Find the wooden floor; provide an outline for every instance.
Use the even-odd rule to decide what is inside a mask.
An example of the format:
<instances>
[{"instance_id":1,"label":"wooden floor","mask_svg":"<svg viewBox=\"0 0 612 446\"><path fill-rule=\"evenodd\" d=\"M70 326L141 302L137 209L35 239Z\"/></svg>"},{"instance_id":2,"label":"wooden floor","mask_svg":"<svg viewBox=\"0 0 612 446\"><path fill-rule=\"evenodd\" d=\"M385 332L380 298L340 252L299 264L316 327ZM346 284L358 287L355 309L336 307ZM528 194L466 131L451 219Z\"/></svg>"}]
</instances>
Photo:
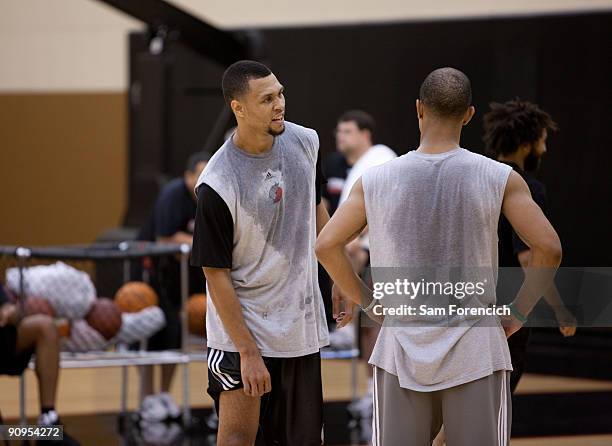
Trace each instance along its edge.
<instances>
[{"instance_id":1,"label":"wooden floor","mask_svg":"<svg viewBox=\"0 0 612 446\"><path fill-rule=\"evenodd\" d=\"M103 413L117 413L120 407L121 368L100 368L98 369L82 369L62 370L60 380L57 409L63 416ZM516 393L566 393L612 391L612 382L534 375L524 375ZM350 381L350 361L325 360L322 366L324 389L324 397L326 401L342 401L350 399L351 394ZM598 436L564 437L556 438L551 437L528 439L524 438L511 441L513 446L542 446L547 445L570 446L612 446L612 435ZM189 397L191 407L209 407L213 403L205 391L207 383L205 363L194 363L189 365L190 385ZM17 417L19 413L19 379L2 376L0 380L0 409L5 420ZM29 370L26 374L26 408L28 417L35 417L38 413L38 401L36 376ZM128 409L136 409L139 394L137 369L133 367L129 369ZM181 402L182 370L178 368L172 391L177 402ZM358 373L359 392L364 392L366 384L365 369L359 366Z\"/></svg>"},{"instance_id":2,"label":"wooden floor","mask_svg":"<svg viewBox=\"0 0 612 446\"><path fill-rule=\"evenodd\" d=\"M602 436L587 436L565 437L556 437L534 438L512 439L510 443L513 446L612 446L612 435L604 435Z\"/></svg>"},{"instance_id":3,"label":"wooden floor","mask_svg":"<svg viewBox=\"0 0 612 446\"><path fill-rule=\"evenodd\" d=\"M69 369L61 371L58 395L58 411L63 414L90 414L102 412L117 412L120 408L121 368L99 368L97 369ZM322 367L322 377L324 384L324 398L328 401L350 400L351 391L350 380L350 361L325 360ZM206 393L207 381L206 363L191 363L189 367L190 392L189 390L190 405L196 407L212 407L212 401ZM5 418L11 418L19 415L19 379L0 375L0 409ZM32 370L27 370L26 375L26 400L28 416L36 416L38 412L37 380ZM129 370L128 393L128 409L136 409L139 395L139 383L137 369L133 366ZM178 368L172 388L172 393L178 403L182 400L182 369ZM361 392L365 390L366 381L364 367L359 367L358 383Z\"/></svg>"}]
</instances>

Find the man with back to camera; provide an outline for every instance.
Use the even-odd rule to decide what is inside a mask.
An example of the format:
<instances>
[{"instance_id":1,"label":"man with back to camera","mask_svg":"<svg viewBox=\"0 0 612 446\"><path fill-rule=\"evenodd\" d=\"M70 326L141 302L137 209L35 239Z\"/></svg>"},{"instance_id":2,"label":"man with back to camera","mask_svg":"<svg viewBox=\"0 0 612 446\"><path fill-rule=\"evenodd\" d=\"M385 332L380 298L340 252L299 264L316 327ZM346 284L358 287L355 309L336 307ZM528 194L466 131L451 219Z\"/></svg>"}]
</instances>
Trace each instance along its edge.
<instances>
[{"instance_id":1,"label":"man with back to camera","mask_svg":"<svg viewBox=\"0 0 612 446\"><path fill-rule=\"evenodd\" d=\"M317 280L317 262L313 251L317 234L329 218L320 196L322 181L318 159L319 140L316 131L285 121L285 89L266 65L253 61L239 61L225 71L222 81L223 94L238 123L237 130L213 156L197 183L198 206L191 264L203 267L208 287L207 321L208 345L208 392L214 400L219 417L218 446L258 444L296 446L322 444L322 392L319 349L328 344L327 324Z\"/></svg>"},{"instance_id":2,"label":"man with back to camera","mask_svg":"<svg viewBox=\"0 0 612 446\"><path fill-rule=\"evenodd\" d=\"M194 153L188 158L184 175L168 182L159 193L147 222L141 229L137 240L154 241L160 243L187 244L191 246L196 212L196 199L194 188L198 178L210 158L208 153L202 151ZM165 257L153 260L151 270L151 284L159 296L159 305L165 314L166 325L150 338L146 348L153 351L181 348L181 328L179 316L181 304L180 263L173 258ZM146 422L157 422L170 418L179 418L180 410L169 392L176 368L176 364L165 364L160 366L159 392L155 393L153 366L143 366L142 373L144 398L139 411L142 420ZM189 293L202 292L203 288L201 269L189 267Z\"/></svg>"},{"instance_id":3,"label":"man with back to camera","mask_svg":"<svg viewBox=\"0 0 612 446\"><path fill-rule=\"evenodd\" d=\"M373 442L375 446L400 444L408 446L431 444L443 421L449 443L455 446L469 445L508 446L511 421L511 403L508 383L511 364L506 338L518 330L542 293L550 284L561 259L561 247L557 234L531 196L523 179L508 166L464 149L459 146L462 127L469 122L475 111L471 103L471 85L464 73L452 68L441 68L430 73L422 84L416 106L421 136L419 149L366 172L320 234L316 249L318 257L346 298L362 305L367 313L379 319L380 306L353 271L342 248L368 224L373 275L387 267L402 267L406 271L440 271L444 276L462 278L474 273L488 275L494 284L497 267L497 225L501 211L531 249L530 268L502 328L496 315L487 315L458 319L454 316L441 319L397 318L386 316L370 362L374 367L374 405ZM489 293L468 300L473 309L489 309L495 302L494 287L488 286ZM446 302L457 300L451 295Z\"/></svg>"},{"instance_id":4,"label":"man with back to camera","mask_svg":"<svg viewBox=\"0 0 612 446\"><path fill-rule=\"evenodd\" d=\"M546 189L543 184L532 175L540 166L541 160L547 151L546 143L548 132L557 130L557 126L550 115L532 103L518 99L500 103L490 103L490 111L484 115L484 141L488 152L495 156L497 160L508 165L524 179L534 200L546 215L548 210ZM525 244L513 229L506 217L502 215L499 222L499 267L528 267L531 253L529 246ZM510 382L511 392L514 392L523 373L530 332L530 327L523 327L508 340L513 366ZM574 336L576 329L576 321L563 304L556 288L552 287L543 297L551 306L560 325L559 329L564 336Z\"/></svg>"},{"instance_id":5,"label":"man with back to camera","mask_svg":"<svg viewBox=\"0 0 612 446\"><path fill-rule=\"evenodd\" d=\"M542 157L547 153L546 140L550 131L555 131L558 127L549 114L539 108L536 104L517 99L501 103L490 103L490 109L484 116L484 134L483 139L488 153L497 160L508 165L521 176L528 186L532 197L547 216L547 197L544 185L533 176L541 164ZM529 263L530 250L513 229L506 217L501 214L498 226L499 267L520 267L527 268ZM510 390L513 395L524 372L531 327L524 327L507 339L513 368L510 378ZM576 321L572 314L566 309L555 286L542 296L552 308L559 324L559 328L563 336L574 336L576 329ZM442 430L432 445L439 446L444 444L444 434Z\"/></svg>"}]
</instances>

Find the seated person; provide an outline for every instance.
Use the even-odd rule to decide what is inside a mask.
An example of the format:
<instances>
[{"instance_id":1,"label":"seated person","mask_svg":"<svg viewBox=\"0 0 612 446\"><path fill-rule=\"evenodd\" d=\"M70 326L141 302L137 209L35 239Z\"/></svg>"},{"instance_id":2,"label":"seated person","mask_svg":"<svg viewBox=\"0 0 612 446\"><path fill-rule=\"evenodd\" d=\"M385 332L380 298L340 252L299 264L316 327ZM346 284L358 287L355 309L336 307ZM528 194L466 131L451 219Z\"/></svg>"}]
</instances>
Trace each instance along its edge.
<instances>
[{"instance_id":1,"label":"seated person","mask_svg":"<svg viewBox=\"0 0 612 446\"><path fill-rule=\"evenodd\" d=\"M37 425L46 426L62 424L55 409L56 393L59 371L60 338L52 318L46 315L38 314L23 317L17 305L11 302L0 284L0 359L0 374L16 376L21 375L26 368L33 354L35 353L35 369L38 382L39 397L41 410ZM73 445L79 444L64 432L64 440L56 442L46 440L43 444L50 445L54 444Z\"/></svg>"}]
</instances>

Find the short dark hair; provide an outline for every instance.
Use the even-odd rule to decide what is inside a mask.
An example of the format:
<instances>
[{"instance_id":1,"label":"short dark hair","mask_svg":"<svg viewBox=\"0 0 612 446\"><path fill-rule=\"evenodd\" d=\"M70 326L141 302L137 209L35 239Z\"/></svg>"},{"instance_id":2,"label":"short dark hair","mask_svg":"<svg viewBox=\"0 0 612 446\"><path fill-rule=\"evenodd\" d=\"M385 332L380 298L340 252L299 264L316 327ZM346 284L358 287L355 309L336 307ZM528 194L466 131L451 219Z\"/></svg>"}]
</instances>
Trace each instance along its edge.
<instances>
[{"instance_id":1,"label":"short dark hair","mask_svg":"<svg viewBox=\"0 0 612 446\"><path fill-rule=\"evenodd\" d=\"M421 85L419 93L419 99L425 105L437 116L443 118L458 118L462 116L471 104L472 99L471 84L469 78L462 72L454 68L447 67L434 70L427 76Z\"/></svg>"},{"instance_id":2,"label":"short dark hair","mask_svg":"<svg viewBox=\"0 0 612 446\"><path fill-rule=\"evenodd\" d=\"M541 137L544 130L553 131L557 129L557 125L548 113L539 108L536 104L516 99L502 103L491 103L489 112L484 115L484 134L483 139L487 152L494 156L513 154L521 145L534 143Z\"/></svg>"},{"instance_id":3,"label":"short dark hair","mask_svg":"<svg viewBox=\"0 0 612 446\"><path fill-rule=\"evenodd\" d=\"M248 84L251 79L257 79L266 77L272 74L271 70L263 64L252 60L241 60L230 65L225 71L222 78L222 88L225 101L229 104L232 100L237 98L244 94L248 89Z\"/></svg>"},{"instance_id":4,"label":"short dark hair","mask_svg":"<svg viewBox=\"0 0 612 446\"><path fill-rule=\"evenodd\" d=\"M198 151L189 156L186 165L186 170L190 172L195 173L197 165L203 162L208 162L212 156L208 152L204 151Z\"/></svg>"},{"instance_id":5,"label":"short dark hair","mask_svg":"<svg viewBox=\"0 0 612 446\"><path fill-rule=\"evenodd\" d=\"M376 125L374 118L368 113L364 111L360 110L349 110L344 113L339 117L338 122L355 122L357 126L360 130L369 130L373 138Z\"/></svg>"}]
</instances>

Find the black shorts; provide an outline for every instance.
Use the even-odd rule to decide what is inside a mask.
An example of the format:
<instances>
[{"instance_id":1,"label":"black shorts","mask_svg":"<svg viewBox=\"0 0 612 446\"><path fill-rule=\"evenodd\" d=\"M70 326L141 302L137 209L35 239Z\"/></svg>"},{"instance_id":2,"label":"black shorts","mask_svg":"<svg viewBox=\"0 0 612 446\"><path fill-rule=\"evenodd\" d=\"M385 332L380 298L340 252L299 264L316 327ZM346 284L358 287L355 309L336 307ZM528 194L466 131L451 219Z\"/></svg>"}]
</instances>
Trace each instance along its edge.
<instances>
[{"instance_id":1,"label":"black shorts","mask_svg":"<svg viewBox=\"0 0 612 446\"><path fill-rule=\"evenodd\" d=\"M292 358L276 358L264 357L264 362L271 376L272 390L261 398L260 418L256 446L321 446L323 436L323 421L322 410L323 402L321 376L320 353ZM208 348L208 393L213 398L218 414L223 413L219 402L220 392L244 388L241 378L240 357L238 353Z\"/></svg>"},{"instance_id":2,"label":"black shorts","mask_svg":"<svg viewBox=\"0 0 612 446\"><path fill-rule=\"evenodd\" d=\"M17 344L17 330L15 326L8 326L0 327L0 375L11 375L16 376L21 375L26 368L33 354L33 350L18 353L16 350Z\"/></svg>"}]
</instances>

